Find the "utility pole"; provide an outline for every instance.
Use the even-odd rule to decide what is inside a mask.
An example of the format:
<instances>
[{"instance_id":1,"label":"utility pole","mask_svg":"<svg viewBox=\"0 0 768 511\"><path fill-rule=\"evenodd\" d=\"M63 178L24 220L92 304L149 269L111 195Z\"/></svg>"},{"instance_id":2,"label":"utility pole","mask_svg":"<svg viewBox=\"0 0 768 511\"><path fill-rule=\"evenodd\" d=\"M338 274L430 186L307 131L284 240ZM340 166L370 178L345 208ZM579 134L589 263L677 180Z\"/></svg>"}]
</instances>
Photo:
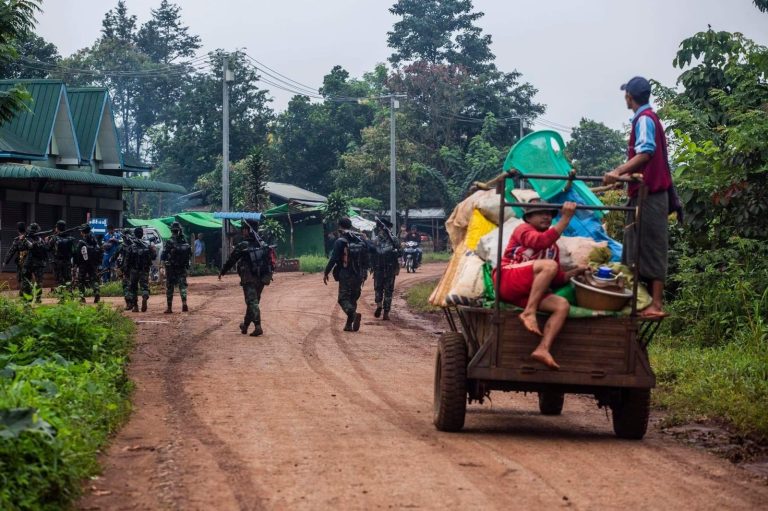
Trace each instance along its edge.
<instances>
[{"instance_id":1,"label":"utility pole","mask_svg":"<svg viewBox=\"0 0 768 511\"><path fill-rule=\"evenodd\" d=\"M223 86L222 90L223 106L223 113L222 140L223 144L222 159L222 212L229 212L230 206L229 173L229 83L235 80L232 72L229 68L229 54L224 54L223 59ZM221 263L223 265L229 255L229 249L227 237L227 225L228 220L222 218L222 246L221 250L222 258Z\"/></svg>"},{"instance_id":2,"label":"utility pole","mask_svg":"<svg viewBox=\"0 0 768 511\"><path fill-rule=\"evenodd\" d=\"M390 98L390 206L391 220L393 227L397 230L396 188L396 121L395 110L400 107L397 98L404 98L408 96L404 94L390 94L381 97L382 99L386 98Z\"/></svg>"}]
</instances>

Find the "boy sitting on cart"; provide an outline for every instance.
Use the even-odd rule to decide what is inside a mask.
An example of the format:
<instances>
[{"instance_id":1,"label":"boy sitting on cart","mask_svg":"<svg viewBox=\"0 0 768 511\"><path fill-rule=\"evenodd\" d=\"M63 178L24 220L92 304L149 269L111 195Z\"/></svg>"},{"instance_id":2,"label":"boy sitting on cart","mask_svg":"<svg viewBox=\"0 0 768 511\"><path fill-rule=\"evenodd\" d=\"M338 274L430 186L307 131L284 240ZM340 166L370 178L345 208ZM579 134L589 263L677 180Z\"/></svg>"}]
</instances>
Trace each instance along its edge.
<instances>
[{"instance_id":1,"label":"boy sitting on cart","mask_svg":"<svg viewBox=\"0 0 768 511\"><path fill-rule=\"evenodd\" d=\"M552 227L552 219L557 216L558 211L545 207L530 207L525 209L522 223L515 229L503 254L501 265L501 285L497 291L501 300L515 305L524 309L519 317L525 328L531 332L541 336L541 342L531 354L533 359L555 370L560 368L549 351L555 338L560 331L569 313L570 305L566 299L551 293L550 288L566 285L571 277L583 273L587 267L579 267L564 273L559 265L559 249L556 242L568 225L576 210L576 202L565 202L561 208L559 221ZM542 332L539 327L536 315L537 311L551 313ZM539 199L532 199L530 203L540 202Z\"/></svg>"}]
</instances>

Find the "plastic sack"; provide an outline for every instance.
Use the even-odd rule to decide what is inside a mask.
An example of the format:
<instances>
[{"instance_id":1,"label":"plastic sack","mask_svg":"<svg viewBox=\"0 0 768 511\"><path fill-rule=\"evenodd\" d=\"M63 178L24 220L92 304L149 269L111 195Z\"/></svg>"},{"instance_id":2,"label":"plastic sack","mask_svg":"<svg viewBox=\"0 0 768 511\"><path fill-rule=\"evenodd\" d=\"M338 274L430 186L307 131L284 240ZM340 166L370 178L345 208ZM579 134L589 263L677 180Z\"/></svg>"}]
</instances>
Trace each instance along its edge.
<instances>
[{"instance_id":1,"label":"plastic sack","mask_svg":"<svg viewBox=\"0 0 768 511\"><path fill-rule=\"evenodd\" d=\"M475 209L472 214L472 218L467 229L465 240L466 247L471 250L475 251L481 238L496 229L497 229L496 224L488 220L479 210Z\"/></svg>"},{"instance_id":2,"label":"plastic sack","mask_svg":"<svg viewBox=\"0 0 768 511\"><path fill-rule=\"evenodd\" d=\"M471 251L467 251L462 259L454 281L453 286L446 296L446 303L452 305L477 305L482 299L484 292L483 269L484 261Z\"/></svg>"},{"instance_id":3,"label":"plastic sack","mask_svg":"<svg viewBox=\"0 0 768 511\"><path fill-rule=\"evenodd\" d=\"M579 266L585 266L589 264L590 255L595 248L607 247L608 243L605 241L598 242L591 238L576 236L562 236L556 241L560 251L560 265L564 272Z\"/></svg>"},{"instance_id":4,"label":"plastic sack","mask_svg":"<svg viewBox=\"0 0 768 511\"><path fill-rule=\"evenodd\" d=\"M478 256L489 263L494 269L497 261L497 253L499 229L495 229L481 238L475 250ZM502 245L505 250L514 231L523 221L518 218L512 217L503 224L503 241Z\"/></svg>"},{"instance_id":5,"label":"plastic sack","mask_svg":"<svg viewBox=\"0 0 768 511\"><path fill-rule=\"evenodd\" d=\"M443 307L447 306L446 297L453 286L454 281L467 248L462 241L455 249L453 254L440 281L433 291L428 300L431 305L439 307Z\"/></svg>"}]
</instances>

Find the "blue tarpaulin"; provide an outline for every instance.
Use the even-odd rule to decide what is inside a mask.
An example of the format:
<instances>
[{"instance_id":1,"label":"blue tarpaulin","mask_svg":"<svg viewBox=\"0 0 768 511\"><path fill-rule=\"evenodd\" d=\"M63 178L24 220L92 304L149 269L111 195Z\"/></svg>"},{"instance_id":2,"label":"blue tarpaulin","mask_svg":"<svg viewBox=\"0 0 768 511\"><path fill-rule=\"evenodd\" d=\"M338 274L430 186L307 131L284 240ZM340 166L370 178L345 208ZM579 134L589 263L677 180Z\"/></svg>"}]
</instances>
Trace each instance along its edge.
<instances>
[{"instance_id":1,"label":"blue tarpaulin","mask_svg":"<svg viewBox=\"0 0 768 511\"><path fill-rule=\"evenodd\" d=\"M607 241L612 255L611 261L620 261L622 254L622 244L608 236L600 220L594 211L584 210L577 210L569 225L563 234L565 236L578 236L591 238L597 241ZM568 201L576 202L578 204L585 204L585 200L581 196L574 188L570 190L562 192L552 197L551 202L556 203L562 203Z\"/></svg>"}]
</instances>

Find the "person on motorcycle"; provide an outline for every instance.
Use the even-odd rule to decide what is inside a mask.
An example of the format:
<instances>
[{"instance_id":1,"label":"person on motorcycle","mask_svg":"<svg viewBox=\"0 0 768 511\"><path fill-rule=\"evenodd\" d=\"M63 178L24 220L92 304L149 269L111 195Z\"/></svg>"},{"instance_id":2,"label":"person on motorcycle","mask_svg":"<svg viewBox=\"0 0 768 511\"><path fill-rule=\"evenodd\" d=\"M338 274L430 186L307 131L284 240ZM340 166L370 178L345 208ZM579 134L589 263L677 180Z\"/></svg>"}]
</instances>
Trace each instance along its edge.
<instances>
[{"instance_id":1,"label":"person on motorcycle","mask_svg":"<svg viewBox=\"0 0 768 511\"><path fill-rule=\"evenodd\" d=\"M408 233L405 238L405 242L414 242L420 245L421 241L421 235L417 231L416 225L412 225L411 229ZM417 251L416 266L420 266L422 261L422 249L418 246Z\"/></svg>"}]
</instances>

